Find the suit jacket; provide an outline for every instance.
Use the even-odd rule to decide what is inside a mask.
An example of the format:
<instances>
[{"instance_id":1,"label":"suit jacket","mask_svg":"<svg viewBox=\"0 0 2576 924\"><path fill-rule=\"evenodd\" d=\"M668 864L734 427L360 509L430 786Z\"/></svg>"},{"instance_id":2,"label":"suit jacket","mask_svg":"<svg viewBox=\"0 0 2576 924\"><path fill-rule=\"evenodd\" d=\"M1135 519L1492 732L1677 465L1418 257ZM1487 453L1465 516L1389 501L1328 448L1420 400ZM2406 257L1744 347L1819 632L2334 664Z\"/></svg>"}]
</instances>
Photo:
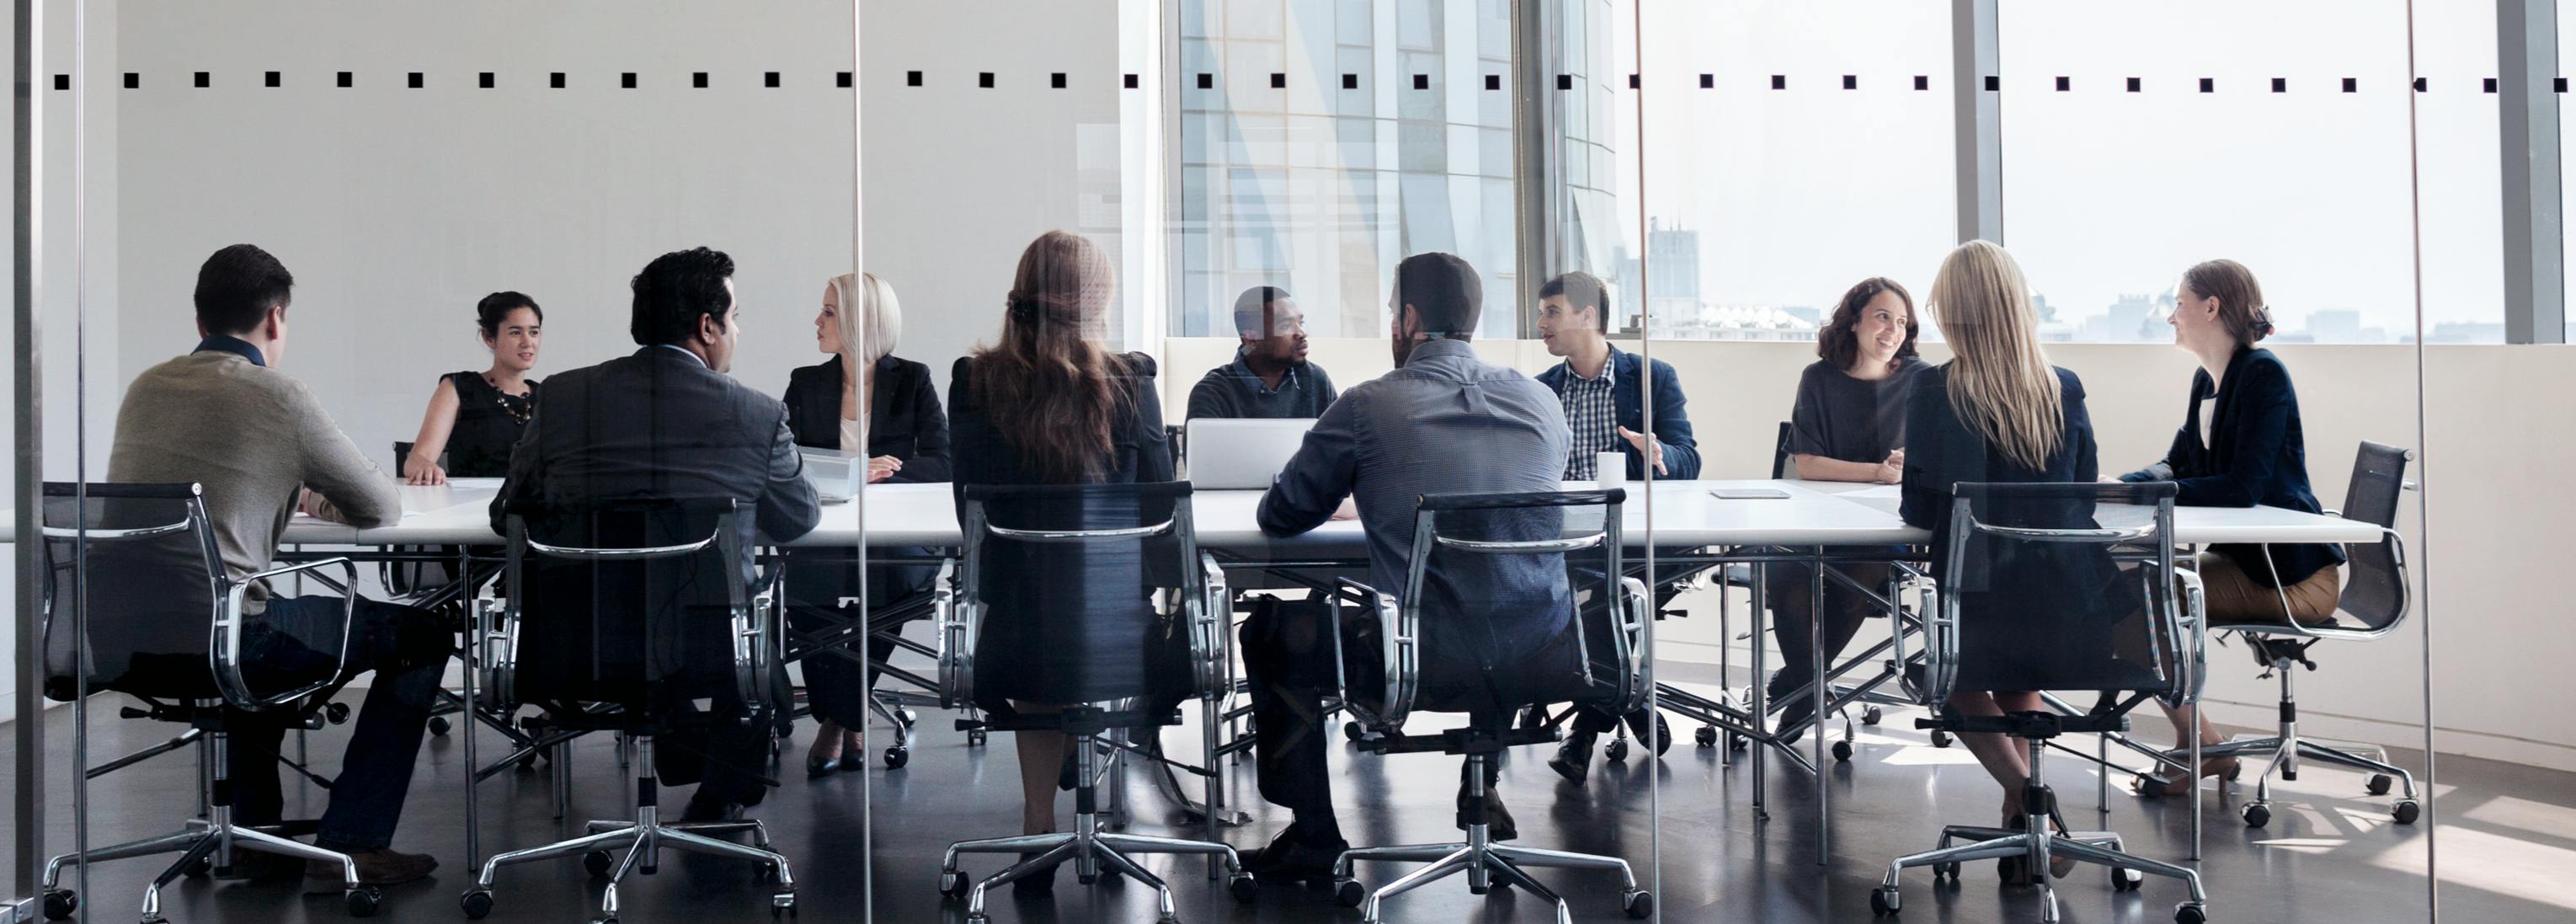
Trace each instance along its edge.
<instances>
[{"instance_id":1,"label":"suit jacket","mask_svg":"<svg viewBox=\"0 0 2576 924\"><path fill-rule=\"evenodd\" d=\"M538 395L534 413L513 453L510 472L489 510L494 529L506 532L506 504L521 500L566 503L620 499L730 499L738 503L738 528L746 550L762 535L775 542L796 539L812 529L820 516L816 493L803 474L782 403L710 369L691 353L650 345L627 357L556 375ZM684 668L714 672L728 650L707 637L728 594L723 584L690 576L668 577L669 568L649 563L640 569L655 576L647 612L654 677ZM570 619L608 617L580 611L609 609L606 598L632 596L636 588L606 584L584 587L593 572L637 568L540 559L528 581L531 612L572 635ZM652 623L673 605L691 615L687 621ZM738 580L753 581L754 563L747 553L739 563ZM563 637L547 644L579 643ZM556 647L557 658L575 656Z\"/></svg>"},{"instance_id":2,"label":"suit jacket","mask_svg":"<svg viewBox=\"0 0 2576 924\"><path fill-rule=\"evenodd\" d=\"M2237 351L2228 364L2223 383L2213 382L2206 370L2195 371L2185 420L2161 463L2121 476L2124 481L2174 480L2178 485L2178 505L2240 507L2263 505L2314 513L2322 509L2311 490L2304 457L2304 438L2295 392L2285 366L2268 350L2247 348ZM2296 584L2346 559L2339 546L2316 544L2270 545L2268 558L2262 545L2217 545L2210 549L2235 561L2258 584L2271 587ZM2205 441L2199 420L2202 401L2217 401Z\"/></svg>"},{"instance_id":3,"label":"suit jacket","mask_svg":"<svg viewBox=\"0 0 2576 924\"><path fill-rule=\"evenodd\" d=\"M1701 462L1685 407L1686 397L1671 366L1660 360L1652 362L1654 436L1661 445L1666 472L1656 479L1687 480L1699 477ZM1609 351L1613 371L1616 425L1637 433L1648 433L1644 413L1645 360L1637 355L1613 348ZM1644 455L1622 438L1618 446L1627 459L1627 480L1644 480L1647 472ZM1562 397L1570 371L1566 363L1560 363L1536 376L1537 380Z\"/></svg>"},{"instance_id":4,"label":"suit jacket","mask_svg":"<svg viewBox=\"0 0 2576 924\"><path fill-rule=\"evenodd\" d=\"M951 471L949 428L937 390L925 365L889 355L877 360L867 456L893 456L903 461L905 467L887 480L899 483L937 483L949 480ZM796 444L808 448L840 451L840 399L846 383L841 362L836 356L819 364L794 370L784 398Z\"/></svg>"}]
</instances>

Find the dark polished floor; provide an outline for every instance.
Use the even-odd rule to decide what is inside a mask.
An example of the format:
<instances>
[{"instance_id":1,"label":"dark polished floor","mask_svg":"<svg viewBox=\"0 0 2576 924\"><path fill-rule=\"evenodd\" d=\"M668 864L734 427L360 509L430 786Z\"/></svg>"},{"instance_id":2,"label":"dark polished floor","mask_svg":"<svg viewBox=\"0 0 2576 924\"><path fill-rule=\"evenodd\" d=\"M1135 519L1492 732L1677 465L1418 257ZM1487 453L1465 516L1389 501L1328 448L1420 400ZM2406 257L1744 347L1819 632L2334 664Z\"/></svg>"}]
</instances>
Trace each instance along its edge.
<instances>
[{"instance_id":1,"label":"dark polished floor","mask_svg":"<svg viewBox=\"0 0 2576 924\"><path fill-rule=\"evenodd\" d=\"M1525 844L1626 856L1657 891L1664 921L1867 921L1869 890L1891 856L1929 847L1941 823L1992 823L1998 794L1962 748L1931 749L1902 712L1862 734L1856 759L1829 771L1835 823L1831 866L1817 866L1811 779L1773 767L1768 821L1750 807L1750 766L1720 767L1717 754L1683 741L1664 759L1598 764L1588 788L1563 786L1534 748L1511 756L1500 791L1522 823ZM811 783L803 778L801 728L783 786L756 813L796 865L804 920L857 920L873 883L873 921L958 921L964 910L935 891L940 853L948 841L1016 832L1016 764L1006 737L975 749L930 712L909 767L870 771L876 809L873 865L864 864L862 779L846 774ZM2245 829L2235 813L2250 785L2211 799L2204 861L2213 921L2424 921L2426 828L2395 826L2357 774L2314 767L2275 793L2281 810L2266 830ZM2453 757L2442 762L2442 911L2460 922L2564 921L2576 916L2576 775ZM1359 844L1450 840L1454 762L1437 754L1383 758L1344 753L1335 763L1345 832ZM396 846L434 853L447 864L431 881L393 888L379 917L397 921L462 920L456 899L474 875L463 863L460 743L452 735L428 744ZM765 919L767 888L742 864L678 860L622 889L625 922ZM165 832L192 809L193 762L183 751L104 777L92 786L91 843ZM2189 845L2183 802L2147 803L2114 789L2108 816L2094 812L2094 774L2070 758L2049 764L2077 827L2117 829L2136 853L2179 861ZM336 898L302 897L290 884L183 880L164 899L170 920L280 923L345 920ZM1176 883L1183 921L1356 922L1359 914L1303 889L1266 887L1253 906L1236 906L1194 860L1147 860ZM1935 886L1922 870L1906 875L1904 921L2035 921L2034 891L1998 886L1990 863L1979 863L1956 885ZM578 922L591 917L599 890L571 860L512 868L501 875L494 922ZM1153 921L1153 892L1134 883L1084 888L1062 875L1050 896L994 895L995 922ZM1478 898L1450 879L1391 902L1393 922L1549 922L1552 909L1514 889ZM548 810L545 773L504 774L485 784L486 853L564 836ZM2059 883L2065 921L2169 921L2180 885L2151 880L2140 893L2114 893L2090 867ZM576 750L575 818L626 815L612 745L599 739ZM102 864L86 886L91 921L130 921L154 860ZM1600 873L1541 873L1571 899L1576 921L1623 921L1614 879ZM168 727L116 719L112 703L92 708L94 760L167 737ZM1238 798L1260 817L1229 840L1255 847L1285 820L1263 812L1246 774ZM1172 831L1169 805L1137 786L1133 831ZM56 779L50 846L70 845L69 786ZM53 767L69 767L71 711L53 710ZM325 768L336 765L345 727L315 733L311 751ZM1365 880L1382 884L1400 871L1362 867ZM304 791L303 810L319 810L321 793ZM996 868L987 858L967 868L978 875Z\"/></svg>"}]
</instances>

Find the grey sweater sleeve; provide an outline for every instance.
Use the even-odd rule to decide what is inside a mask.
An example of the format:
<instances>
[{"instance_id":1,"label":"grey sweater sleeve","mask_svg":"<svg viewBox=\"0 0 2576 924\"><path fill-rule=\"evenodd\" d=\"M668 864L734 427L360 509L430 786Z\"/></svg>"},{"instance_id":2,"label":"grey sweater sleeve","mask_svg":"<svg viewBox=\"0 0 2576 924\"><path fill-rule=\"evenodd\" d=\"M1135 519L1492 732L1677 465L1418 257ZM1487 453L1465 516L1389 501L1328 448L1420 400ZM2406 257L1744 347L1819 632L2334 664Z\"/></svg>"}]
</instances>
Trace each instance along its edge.
<instances>
[{"instance_id":1,"label":"grey sweater sleeve","mask_svg":"<svg viewBox=\"0 0 2576 924\"><path fill-rule=\"evenodd\" d=\"M303 467L301 484L322 496L321 517L365 529L381 527L399 520L402 512L399 494L392 480L341 431L315 396L301 382L295 382L287 398L298 432L294 435Z\"/></svg>"}]
</instances>

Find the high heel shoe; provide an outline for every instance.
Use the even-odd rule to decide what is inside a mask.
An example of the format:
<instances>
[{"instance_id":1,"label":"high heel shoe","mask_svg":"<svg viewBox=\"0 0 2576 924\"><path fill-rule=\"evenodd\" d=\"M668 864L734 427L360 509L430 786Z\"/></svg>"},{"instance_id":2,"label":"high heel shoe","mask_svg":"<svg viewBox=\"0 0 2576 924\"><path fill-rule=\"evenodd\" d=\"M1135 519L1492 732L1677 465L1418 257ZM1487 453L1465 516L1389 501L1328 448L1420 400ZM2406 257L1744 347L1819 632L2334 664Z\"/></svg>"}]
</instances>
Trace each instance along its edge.
<instances>
[{"instance_id":1,"label":"high heel shoe","mask_svg":"<svg viewBox=\"0 0 2576 924\"><path fill-rule=\"evenodd\" d=\"M1011 883L1016 893L1051 892L1056 872L1063 865L1059 863L1015 880ZM1018 855L1021 864L1040 857L1042 852L1022 852Z\"/></svg>"},{"instance_id":2,"label":"high heel shoe","mask_svg":"<svg viewBox=\"0 0 2576 924\"><path fill-rule=\"evenodd\" d=\"M2145 798L2155 798L2187 792L2191 784L2175 776L2170 769L2161 773L2141 774L2133 779L2131 788L2134 793ZM2224 781L2235 781L2241 773L2241 760L2233 756L2204 758L2194 779L2218 778Z\"/></svg>"}]
</instances>

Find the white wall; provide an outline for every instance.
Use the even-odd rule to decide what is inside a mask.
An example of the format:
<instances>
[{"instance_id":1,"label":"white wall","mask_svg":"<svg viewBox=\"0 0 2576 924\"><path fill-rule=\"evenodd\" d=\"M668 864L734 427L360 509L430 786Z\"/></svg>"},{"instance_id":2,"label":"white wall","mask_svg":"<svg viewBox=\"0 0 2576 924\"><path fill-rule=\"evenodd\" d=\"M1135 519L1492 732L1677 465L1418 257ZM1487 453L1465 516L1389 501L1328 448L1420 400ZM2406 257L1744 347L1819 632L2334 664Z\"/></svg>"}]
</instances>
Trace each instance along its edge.
<instances>
[{"instance_id":1,"label":"white wall","mask_svg":"<svg viewBox=\"0 0 2576 924\"><path fill-rule=\"evenodd\" d=\"M2439 346L2428 349L2425 375L2430 445L2410 475L2426 486L2433 527L2428 537L2410 494L2399 520L2414 559L2432 568L2429 583L2419 570L2416 618L2432 620L2437 713L2443 750L2576 770L2576 715L2549 707L2548 691L2566 691L2565 665L2576 662L2576 631L2569 631L2561 588L2549 579L2564 556L2558 525L2576 519L2576 492L2549 486L2560 461L2576 451L2576 417L2554 407L2551 396L2576 393L2576 354L2564 347ZM2312 483L2324 504L2339 507L2361 439L2417 448L2414 352L2410 346L2275 346L2299 382ZM1769 471L1772 435L1791 405L1799 372L1815 355L1806 344L1666 341L1654 345L1654 357L1673 364L1684 386L1708 477L1761 477ZM2303 727L2312 733L2420 747L2422 623L2411 623L2390 637L2366 644L2328 644L2318 650L2319 670L2299 677ZM2053 360L2083 377L2105 472L2127 471L2159 459L2180 419L2193 360L2181 351L2157 346L2060 344L2049 347ZM2221 648L2212 655L2212 712L2219 720L2253 727L2272 723L2276 689L2237 648ZM1311 355L1346 386L1386 372L1392 362L1382 339L1317 341ZM1174 338L1167 346L1166 404L1181 402L1200 371L1224 361L1234 347L1224 340ZM1665 624L1664 657L1714 661L1714 619ZM1535 373L1553 362L1535 341L1477 344L1485 357ZM1683 606L1713 614L1713 601L1685 601Z\"/></svg>"}]
</instances>

